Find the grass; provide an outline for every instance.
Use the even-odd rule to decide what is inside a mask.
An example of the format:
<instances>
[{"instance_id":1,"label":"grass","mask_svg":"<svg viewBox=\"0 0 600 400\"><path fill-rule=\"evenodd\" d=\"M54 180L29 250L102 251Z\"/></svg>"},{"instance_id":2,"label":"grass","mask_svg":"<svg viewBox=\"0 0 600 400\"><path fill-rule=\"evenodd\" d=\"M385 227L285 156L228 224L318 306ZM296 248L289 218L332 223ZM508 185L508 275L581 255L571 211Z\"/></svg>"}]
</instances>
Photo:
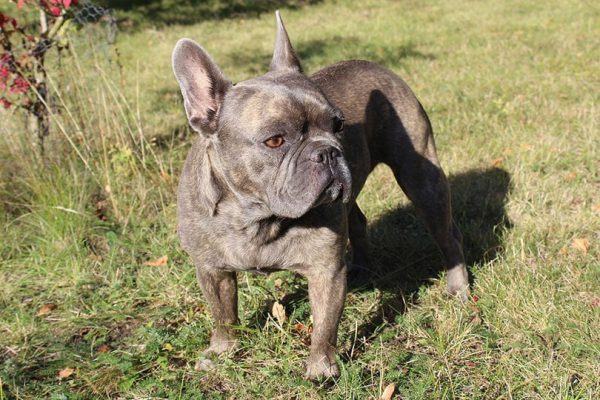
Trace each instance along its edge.
<instances>
[{"instance_id":1,"label":"grass","mask_svg":"<svg viewBox=\"0 0 600 400\"><path fill-rule=\"evenodd\" d=\"M92 51L78 35L72 56L63 60L64 69L51 73L54 103L53 126L47 160L37 161L31 141L22 133L19 115L0 111L0 209L0 281L0 399L177 398L203 399L378 398L387 384L394 383L401 399L594 399L600 397L600 216L598 142L600 46L599 11L592 3L561 0L554 2L390 1L327 1L284 12L288 30L308 72L345 58L369 59L386 65L407 80L428 111L435 130L439 156L453 187L454 214L465 238L465 251L472 276L473 299L464 306L445 297L440 254L386 168L376 169L359 200L370 222L369 232L376 271L365 281L351 283L338 341L342 376L332 384L312 384L302 379L307 337L301 326L311 325L304 280L283 272L266 277L240 276L241 349L212 373L194 372L193 361L207 344L212 323L195 280L193 266L176 241L174 195L177 178L193 136L186 125L176 84L170 70L170 52L177 38L188 36L200 41L235 82L263 72L268 65L274 33L272 14L136 30L118 37L118 56L109 48ZM279 325L268 312L276 299L285 305L289 322ZM167 265L151 266L144 263L168 255ZM74 369L69 377L58 379L66 368ZM42 312L49 303L56 308Z\"/></svg>"}]
</instances>

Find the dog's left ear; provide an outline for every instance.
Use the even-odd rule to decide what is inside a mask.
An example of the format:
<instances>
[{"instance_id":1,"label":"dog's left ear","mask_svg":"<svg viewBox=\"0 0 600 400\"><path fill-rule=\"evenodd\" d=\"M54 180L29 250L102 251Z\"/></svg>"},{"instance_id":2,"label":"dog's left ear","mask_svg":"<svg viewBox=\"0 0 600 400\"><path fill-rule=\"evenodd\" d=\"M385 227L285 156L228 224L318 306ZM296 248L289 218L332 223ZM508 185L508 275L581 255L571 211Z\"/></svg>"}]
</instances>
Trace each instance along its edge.
<instances>
[{"instance_id":1,"label":"dog's left ear","mask_svg":"<svg viewBox=\"0 0 600 400\"><path fill-rule=\"evenodd\" d=\"M277 31L273 57L270 66L270 71L285 71L302 73L302 68L299 60L292 46L280 14L278 10L276 11Z\"/></svg>"}]
</instances>

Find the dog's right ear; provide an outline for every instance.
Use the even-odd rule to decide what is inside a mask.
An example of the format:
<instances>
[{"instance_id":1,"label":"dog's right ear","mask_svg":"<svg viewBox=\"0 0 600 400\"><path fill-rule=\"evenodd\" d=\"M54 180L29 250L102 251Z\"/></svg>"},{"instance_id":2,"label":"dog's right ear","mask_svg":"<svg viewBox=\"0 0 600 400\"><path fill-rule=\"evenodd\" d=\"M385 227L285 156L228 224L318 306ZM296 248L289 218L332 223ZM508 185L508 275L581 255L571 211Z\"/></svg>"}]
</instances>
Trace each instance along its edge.
<instances>
[{"instance_id":1,"label":"dog's right ear","mask_svg":"<svg viewBox=\"0 0 600 400\"><path fill-rule=\"evenodd\" d=\"M196 131L207 136L217 131L219 114L226 93L232 85L205 50L191 39L182 39L177 42L172 55L172 67L180 86L184 101L184 107L191 127Z\"/></svg>"}]
</instances>

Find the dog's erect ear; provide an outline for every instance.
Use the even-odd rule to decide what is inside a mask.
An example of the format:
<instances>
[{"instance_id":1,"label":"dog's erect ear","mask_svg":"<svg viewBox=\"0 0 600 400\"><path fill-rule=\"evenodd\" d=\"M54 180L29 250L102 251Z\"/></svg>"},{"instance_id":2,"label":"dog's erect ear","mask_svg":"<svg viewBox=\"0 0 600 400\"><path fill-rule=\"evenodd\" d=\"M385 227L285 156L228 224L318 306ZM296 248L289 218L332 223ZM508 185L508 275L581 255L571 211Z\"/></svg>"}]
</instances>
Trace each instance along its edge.
<instances>
[{"instance_id":1,"label":"dog's erect ear","mask_svg":"<svg viewBox=\"0 0 600 400\"><path fill-rule=\"evenodd\" d=\"M277 31L273 57L270 66L270 71L283 71L298 72L302 73L302 68L299 60L292 46L290 41L279 11L276 11Z\"/></svg>"},{"instance_id":2,"label":"dog's erect ear","mask_svg":"<svg viewBox=\"0 0 600 400\"><path fill-rule=\"evenodd\" d=\"M182 39L177 42L172 55L172 67L180 86L184 101L184 107L191 127L198 132L208 136L217 131L219 112L226 93L233 84L224 76L207 52L193 40L187 39Z\"/></svg>"}]
</instances>

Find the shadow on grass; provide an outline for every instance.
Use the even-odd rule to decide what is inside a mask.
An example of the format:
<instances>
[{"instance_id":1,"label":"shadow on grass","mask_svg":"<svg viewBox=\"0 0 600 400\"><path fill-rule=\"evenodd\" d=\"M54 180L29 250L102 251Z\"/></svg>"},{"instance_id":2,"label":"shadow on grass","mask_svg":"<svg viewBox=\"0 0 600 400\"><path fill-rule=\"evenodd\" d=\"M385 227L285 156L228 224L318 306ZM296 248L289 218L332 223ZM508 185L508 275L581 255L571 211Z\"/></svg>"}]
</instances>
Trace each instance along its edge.
<instances>
[{"instance_id":1,"label":"shadow on grass","mask_svg":"<svg viewBox=\"0 0 600 400\"><path fill-rule=\"evenodd\" d=\"M348 54L354 59L364 59L390 67L398 67L404 59L422 59L431 60L435 59L435 55L417 50L417 45L411 42L402 44L398 46L390 46L374 45L362 41L357 37L342 37L337 35L328 38L309 40L295 44L296 51L303 65L329 64L346 59ZM239 48L234 52L227 54L224 59L219 61L226 71L228 67L232 66L252 76L266 74L271 58L271 53L266 53L254 48ZM335 56L341 57L336 61ZM343 48L343 54L339 50Z\"/></svg>"},{"instance_id":2,"label":"shadow on grass","mask_svg":"<svg viewBox=\"0 0 600 400\"><path fill-rule=\"evenodd\" d=\"M378 312L369 320L358 327L358 337L370 337L385 322L393 323L397 315L404 313L406 307L417 302L419 289L431 284L433 280L439 277L444 268L444 259L413 205L408 205L396 209L383 215L369 225L368 231L371 248L372 270L353 277L349 280L349 291L361 292L377 289L387 294L381 302ZM452 194L453 214L456 222L463 235L463 246L468 268L494 260L503 250L503 232L512 226L506 214L505 203L511 186L509 173L500 167L483 170L472 170L449 178ZM358 354L355 348L353 359Z\"/></svg>"},{"instance_id":3,"label":"shadow on grass","mask_svg":"<svg viewBox=\"0 0 600 400\"><path fill-rule=\"evenodd\" d=\"M133 27L146 26L160 26L176 24L189 25L208 20L241 17L255 17L263 13L273 11L279 8L297 9L306 5L315 4L322 0L185 0L181 1L171 0L101 0L97 2L103 6L116 11L122 26L133 25Z\"/></svg>"}]
</instances>

